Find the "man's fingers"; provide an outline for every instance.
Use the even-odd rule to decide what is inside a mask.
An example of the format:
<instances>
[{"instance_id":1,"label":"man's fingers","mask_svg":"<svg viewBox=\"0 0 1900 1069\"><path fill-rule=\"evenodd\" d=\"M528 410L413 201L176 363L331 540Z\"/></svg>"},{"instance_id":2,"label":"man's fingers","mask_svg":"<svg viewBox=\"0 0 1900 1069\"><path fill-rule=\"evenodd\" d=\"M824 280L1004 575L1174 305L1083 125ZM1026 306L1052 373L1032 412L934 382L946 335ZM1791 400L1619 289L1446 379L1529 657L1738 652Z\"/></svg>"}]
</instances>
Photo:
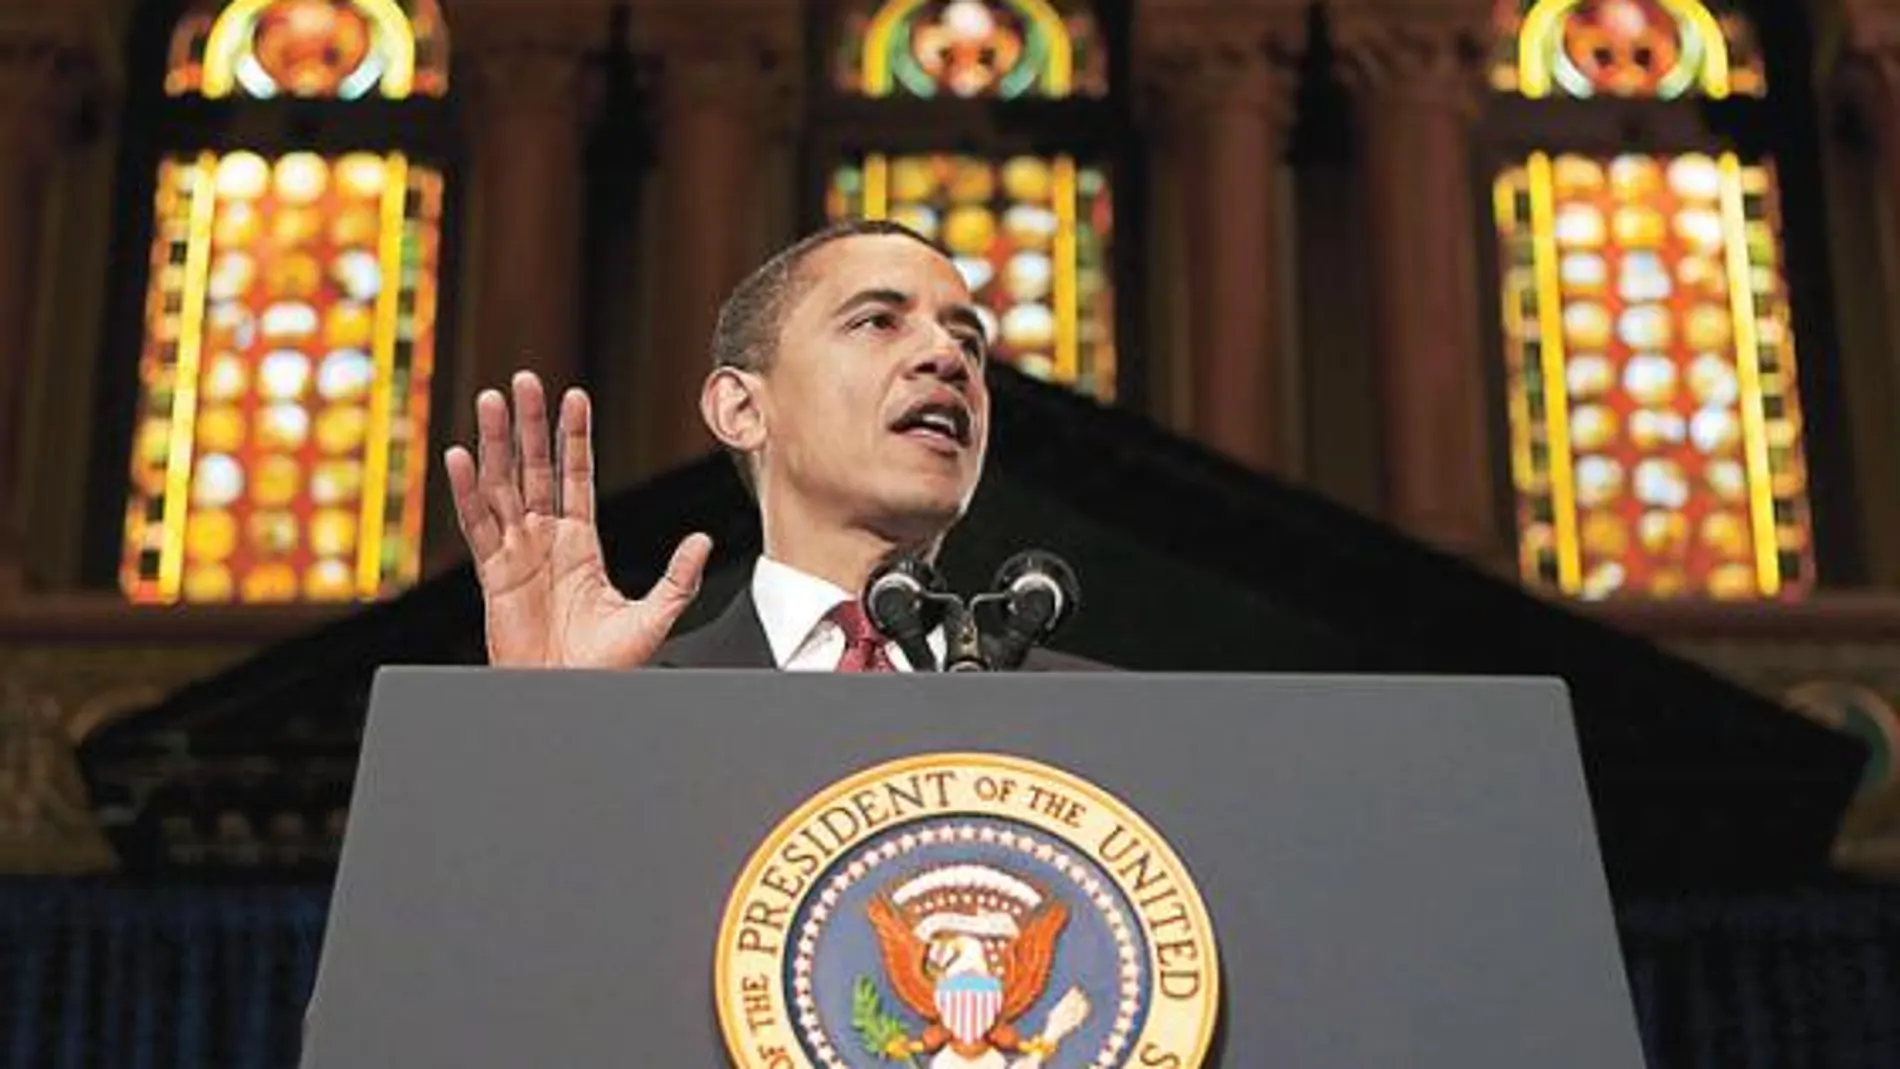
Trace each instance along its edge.
<instances>
[{"instance_id":1,"label":"man's fingers","mask_svg":"<svg viewBox=\"0 0 1900 1069\"><path fill-rule=\"evenodd\" d=\"M698 592L705 567L709 559L712 547L712 540L704 533L696 533L683 540L673 553L665 572L654 584L646 599L668 626L692 601Z\"/></svg>"},{"instance_id":2,"label":"man's fingers","mask_svg":"<svg viewBox=\"0 0 1900 1069\"><path fill-rule=\"evenodd\" d=\"M591 441L591 405L586 392L571 388L563 396L560 415L559 442L561 476L560 503L562 515L590 522L594 520L594 462Z\"/></svg>"},{"instance_id":3,"label":"man's fingers","mask_svg":"<svg viewBox=\"0 0 1900 1069\"><path fill-rule=\"evenodd\" d=\"M555 515L555 479L551 456L546 399L541 382L532 372L521 371L513 377L512 384L515 419L515 438L520 451L521 465L521 487L524 504L528 511L545 515Z\"/></svg>"},{"instance_id":4,"label":"man's fingers","mask_svg":"<svg viewBox=\"0 0 1900 1069\"><path fill-rule=\"evenodd\" d=\"M507 402L499 391L490 389L480 392L476 401L478 433L478 489L496 518L504 527L519 524L523 510L520 494L517 487Z\"/></svg>"},{"instance_id":5,"label":"man's fingers","mask_svg":"<svg viewBox=\"0 0 1900 1069\"><path fill-rule=\"evenodd\" d=\"M444 458L459 526L474 558L479 562L499 549L503 541L501 529L489 509L479 489L475 458L462 446L452 446L446 452Z\"/></svg>"}]
</instances>

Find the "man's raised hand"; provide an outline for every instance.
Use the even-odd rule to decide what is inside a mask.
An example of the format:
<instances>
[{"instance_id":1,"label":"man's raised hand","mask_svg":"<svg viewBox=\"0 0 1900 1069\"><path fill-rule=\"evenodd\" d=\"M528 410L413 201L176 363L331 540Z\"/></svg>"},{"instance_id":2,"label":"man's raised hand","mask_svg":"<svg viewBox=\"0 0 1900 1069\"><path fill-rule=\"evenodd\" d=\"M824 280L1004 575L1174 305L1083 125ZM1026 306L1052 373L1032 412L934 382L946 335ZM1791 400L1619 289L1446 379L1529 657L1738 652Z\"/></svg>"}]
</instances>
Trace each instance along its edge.
<instances>
[{"instance_id":1,"label":"man's raised hand","mask_svg":"<svg viewBox=\"0 0 1900 1069\"><path fill-rule=\"evenodd\" d=\"M485 390L477 397L478 455L458 445L444 455L460 528L471 552L483 597L489 663L507 667L630 668L648 663L697 592L712 543L703 533L689 536L675 550L664 574L642 600L628 599L610 584L594 517L594 471L589 397L573 388L561 399L557 447L551 447L546 398L538 377L519 371L512 380L513 408L498 390Z\"/></svg>"}]
</instances>

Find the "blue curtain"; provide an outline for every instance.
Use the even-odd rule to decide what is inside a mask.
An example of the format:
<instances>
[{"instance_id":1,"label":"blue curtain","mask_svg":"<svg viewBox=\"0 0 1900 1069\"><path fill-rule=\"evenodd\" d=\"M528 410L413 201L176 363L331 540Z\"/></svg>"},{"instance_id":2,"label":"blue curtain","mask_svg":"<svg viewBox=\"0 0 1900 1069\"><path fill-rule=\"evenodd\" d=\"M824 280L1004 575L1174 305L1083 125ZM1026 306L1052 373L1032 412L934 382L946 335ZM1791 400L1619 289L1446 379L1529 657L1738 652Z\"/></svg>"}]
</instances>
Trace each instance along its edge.
<instances>
[{"instance_id":1,"label":"blue curtain","mask_svg":"<svg viewBox=\"0 0 1900 1069\"><path fill-rule=\"evenodd\" d=\"M277 1069L295 1066L302 1011L318 961L328 888L138 888L58 881L0 881L0 1065L10 1069Z\"/></svg>"},{"instance_id":2,"label":"blue curtain","mask_svg":"<svg viewBox=\"0 0 1900 1069\"><path fill-rule=\"evenodd\" d=\"M0 1067L7 1069L293 1069L303 1009L315 973L328 897L328 886L135 888L81 882L24 880L0 883ZM1652 1069L1892 1069L1900 1066L1900 891L1848 888L1751 897L1657 900L1624 904L1619 921L1632 994Z\"/></svg>"},{"instance_id":3,"label":"blue curtain","mask_svg":"<svg viewBox=\"0 0 1900 1069\"><path fill-rule=\"evenodd\" d=\"M1900 890L1840 889L1738 898L1638 903L1620 910L1619 923L1630 984L1651 1066L1661 1069L1848 1069L1900 1066Z\"/></svg>"}]
</instances>

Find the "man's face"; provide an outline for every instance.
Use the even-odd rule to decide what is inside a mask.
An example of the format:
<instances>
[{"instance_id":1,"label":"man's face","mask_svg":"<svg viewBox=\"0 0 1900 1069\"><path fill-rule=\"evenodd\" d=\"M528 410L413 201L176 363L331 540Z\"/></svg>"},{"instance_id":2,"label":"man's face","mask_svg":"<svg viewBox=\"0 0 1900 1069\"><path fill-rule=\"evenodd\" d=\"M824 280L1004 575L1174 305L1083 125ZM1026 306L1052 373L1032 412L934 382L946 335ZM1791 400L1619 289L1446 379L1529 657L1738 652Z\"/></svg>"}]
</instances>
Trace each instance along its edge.
<instances>
[{"instance_id":1,"label":"man's face","mask_svg":"<svg viewBox=\"0 0 1900 1069\"><path fill-rule=\"evenodd\" d=\"M761 490L774 504L796 499L801 507L842 523L863 525L897 540L920 540L938 537L964 510L979 481L986 448L989 400L983 374L986 344L969 290L951 263L926 245L901 235L862 235L835 240L809 255L801 268L803 284L783 320L777 352L763 378L761 401L765 424Z\"/></svg>"}]
</instances>

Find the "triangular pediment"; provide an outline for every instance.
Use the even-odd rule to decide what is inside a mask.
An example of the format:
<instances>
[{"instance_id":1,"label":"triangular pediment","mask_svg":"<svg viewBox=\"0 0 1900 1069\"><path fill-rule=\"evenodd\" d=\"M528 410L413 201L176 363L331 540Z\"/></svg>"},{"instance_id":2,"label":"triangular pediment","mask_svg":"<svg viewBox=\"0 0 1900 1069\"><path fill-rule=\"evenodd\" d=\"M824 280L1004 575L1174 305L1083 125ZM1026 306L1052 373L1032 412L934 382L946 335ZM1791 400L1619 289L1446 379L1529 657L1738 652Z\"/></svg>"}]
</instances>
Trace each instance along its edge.
<instances>
[{"instance_id":1,"label":"triangular pediment","mask_svg":"<svg viewBox=\"0 0 1900 1069\"><path fill-rule=\"evenodd\" d=\"M1240 468L1137 417L999 370L991 470L969 518L946 547L945 571L964 590L985 584L991 568L1012 552L1034 545L1061 552L1081 574L1087 607L1061 637L1064 648L1131 669L1561 676L1569 685L1608 868L1619 887L1773 881L1821 871L1865 755L1862 746L1659 648L1526 591L1313 494ZM480 599L466 567L434 578L403 596L266 651L94 736L81 752L96 805L129 868L156 874L279 868L320 870L333 863L370 681L379 664L479 664L482 654ZM720 548L689 625L724 604L757 548L756 516L726 460L711 458L602 501L603 541L623 589L646 589L678 536L708 529Z\"/></svg>"}]
</instances>

